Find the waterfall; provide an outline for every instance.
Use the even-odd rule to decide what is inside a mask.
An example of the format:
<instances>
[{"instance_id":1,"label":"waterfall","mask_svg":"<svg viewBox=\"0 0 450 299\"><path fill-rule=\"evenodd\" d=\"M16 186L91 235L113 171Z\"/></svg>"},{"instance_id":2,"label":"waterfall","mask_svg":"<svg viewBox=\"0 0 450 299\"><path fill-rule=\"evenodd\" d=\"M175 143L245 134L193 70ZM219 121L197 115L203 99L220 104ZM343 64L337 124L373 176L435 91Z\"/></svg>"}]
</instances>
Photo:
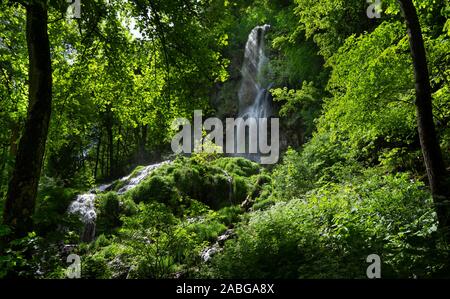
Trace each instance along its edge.
<instances>
[{"instance_id":1,"label":"waterfall","mask_svg":"<svg viewBox=\"0 0 450 299\"><path fill-rule=\"evenodd\" d=\"M97 216L95 209L95 200L96 194L91 191L90 193L82 194L78 195L76 199L70 204L69 209L69 213L74 214L79 214L80 218L84 225L83 231L80 237L82 242L89 242L93 240L95 235L95 224Z\"/></svg>"},{"instance_id":2,"label":"waterfall","mask_svg":"<svg viewBox=\"0 0 450 299\"><path fill-rule=\"evenodd\" d=\"M137 173L134 177L130 179L131 174L119 180L123 181L127 181L125 186L119 189L117 193L120 195L130 190L136 186L142 181L154 170L160 167L165 164L169 163L169 161L165 161L163 162L149 165L145 167Z\"/></svg>"},{"instance_id":3,"label":"waterfall","mask_svg":"<svg viewBox=\"0 0 450 299\"><path fill-rule=\"evenodd\" d=\"M96 195L109 190L113 183L101 185L91 190L87 193L78 195L74 201L70 205L68 209L68 214L78 214L84 226L80 238L82 242L91 242L95 236L97 214L95 208L95 203ZM134 188L147 177L156 169L170 162L171 161L165 161L163 162L149 165L138 171L132 176L131 174L120 179L119 181L125 182L125 185L116 192L120 195Z\"/></svg>"},{"instance_id":4,"label":"waterfall","mask_svg":"<svg viewBox=\"0 0 450 299\"><path fill-rule=\"evenodd\" d=\"M265 34L271 25L256 26L249 34L245 49L244 59L241 71L242 77L242 81L238 95L239 103L239 109L238 118L242 118L246 121L249 117L257 120L261 118L269 118L271 114L271 96L270 91L271 85L265 77L265 70L269 61L265 53ZM247 147L244 156L252 160L259 162L260 155L257 153L250 153ZM239 128L246 125L242 123L238 125L237 130L246 128ZM248 134L246 134L246 145L248 145ZM238 142L235 134L235 147Z\"/></svg>"}]
</instances>

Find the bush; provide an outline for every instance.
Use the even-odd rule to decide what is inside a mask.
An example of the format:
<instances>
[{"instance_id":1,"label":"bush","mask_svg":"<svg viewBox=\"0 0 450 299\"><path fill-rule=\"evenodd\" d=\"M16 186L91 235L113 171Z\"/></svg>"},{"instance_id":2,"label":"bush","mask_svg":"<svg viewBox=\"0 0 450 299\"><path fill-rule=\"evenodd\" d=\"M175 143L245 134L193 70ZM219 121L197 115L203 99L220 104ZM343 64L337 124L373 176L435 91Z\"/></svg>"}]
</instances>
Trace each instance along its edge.
<instances>
[{"instance_id":1,"label":"bush","mask_svg":"<svg viewBox=\"0 0 450 299\"><path fill-rule=\"evenodd\" d=\"M202 177L199 168L194 166L190 167L183 166L175 169L172 174L174 181L174 185L185 194L193 198L200 199L202 195Z\"/></svg>"},{"instance_id":2,"label":"bush","mask_svg":"<svg viewBox=\"0 0 450 299\"><path fill-rule=\"evenodd\" d=\"M45 177L40 182L38 197L36 203L36 209L33 218L36 230L39 235L44 236L52 235L52 238L61 238L62 231L60 231L60 227L66 227L73 230L77 230L81 227L81 223L76 215L67 215L67 210L71 202L75 199L76 195L80 191L73 189L64 187L59 182L49 178Z\"/></svg>"},{"instance_id":3,"label":"bush","mask_svg":"<svg viewBox=\"0 0 450 299\"><path fill-rule=\"evenodd\" d=\"M154 171L151 176L130 192L132 200L137 203L142 202L158 201L164 203L170 207L178 214L183 214L186 207L189 207L191 199L197 200L216 210L244 201L248 195L259 193L261 186L271 180L267 175L263 176L259 165L243 158L222 158L210 161L204 161L199 159L179 157L173 163L162 167Z\"/></svg>"},{"instance_id":4,"label":"bush","mask_svg":"<svg viewBox=\"0 0 450 299\"><path fill-rule=\"evenodd\" d=\"M7 244L3 244L0 248L0 278L15 278L28 279L43 278L43 276L61 278L62 272L61 261L57 247L53 244L49 243L41 237L37 236L36 232L30 232L24 237L13 240ZM0 224L0 238L10 238L11 230L6 226Z\"/></svg>"},{"instance_id":5,"label":"bush","mask_svg":"<svg viewBox=\"0 0 450 299\"><path fill-rule=\"evenodd\" d=\"M228 227L235 224L235 223L239 222L239 215L242 214L242 210L241 210L240 206L236 205L233 206L225 207L217 211L217 215L216 217L218 221L219 221Z\"/></svg>"},{"instance_id":6,"label":"bush","mask_svg":"<svg viewBox=\"0 0 450 299\"><path fill-rule=\"evenodd\" d=\"M111 229L115 228L121 225L120 217L121 211L121 205L118 194L114 192L109 192L107 193L98 195L96 198L97 219L97 227L98 231L107 231Z\"/></svg>"},{"instance_id":7,"label":"bush","mask_svg":"<svg viewBox=\"0 0 450 299\"><path fill-rule=\"evenodd\" d=\"M132 217L124 218L125 222L120 234L123 244L130 249L130 258L133 262L133 266L129 274L129 278L168 278L173 276L175 272L180 270L183 264L187 264L198 259L200 248L197 249L192 237L174 216L167 207L159 203L152 203L146 205L140 204L140 213Z\"/></svg>"},{"instance_id":8,"label":"bush","mask_svg":"<svg viewBox=\"0 0 450 299\"><path fill-rule=\"evenodd\" d=\"M81 278L86 279L107 279L111 277L111 273L108 267L107 262L101 254L97 255L87 256L82 259L81 274Z\"/></svg>"},{"instance_id":9,"label":"bush","mask_svg":"<svg viewBox=\"0 0 450 299\"><path fill-rule=\"evenodd\" d=\"M378 254L382 260L382 277L432 277L448 269L448 248L441 240L436 227L437 223L430 195L425 191L422 183L412 182L407 174L382 176L379 172L371 170L347 183L332 183L311 191L302 197L286 202L279 202L268 210L251 213L248 224L240 224L238 231L238 239L227 242L223 253L215 256L211 267L203 271L204 275L223 278L363 278L368 264L364 261L369 254Z\"/></svg>"},{"instance_id":10,"label":"bush","mask_svg":"<svg viewBox=\"0 0 450 299\"><path fill-rule=\"evenodd\" d=\"M216 219L211 217L207 219L201 219L190 224L185 227L187 231L198 243L202 243L204 241L211 242L215 242L217 238L220 234L226 230L226 226L220 222Z\"/></svg>"}]
</instances>

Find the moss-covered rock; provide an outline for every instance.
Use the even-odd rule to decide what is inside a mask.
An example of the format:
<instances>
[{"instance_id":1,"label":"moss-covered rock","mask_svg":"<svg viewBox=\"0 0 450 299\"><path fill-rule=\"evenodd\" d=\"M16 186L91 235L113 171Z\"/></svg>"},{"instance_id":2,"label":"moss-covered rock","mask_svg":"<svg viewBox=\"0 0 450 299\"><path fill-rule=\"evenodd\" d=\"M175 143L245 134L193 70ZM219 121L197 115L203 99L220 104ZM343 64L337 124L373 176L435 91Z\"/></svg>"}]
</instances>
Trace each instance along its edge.
<instances>
[{"instance_id":1,"label":"moss-covered rock","mask_svg":"<svg viewBox=\"0 0 450 299\"><path fill-rule=\"evenodd\" d=\"M222 169L228 173L240 176L249 177L258 174L261 170L261 166L258 164L247 159L238 157L239 158L229 157L226 158L217 159L217 160L213 162L213 166L214 165Z\"/></svg>"},{"instance_id":2,"label":"moss-covered rock","mask_svg":"<svg viewBox=\"0 0 450 299\"><path fill-rule=\"evenodd\" d=\"M174 169L172 174L174 185L181 191L186 194L193 198L201 198L202 188L202 180L203 180L201 171L197 168L193 167L181 167Z\"/></svg>"},{"instance_id":3,"label":"moss-covered rock","mask_svg":"<svg viewBox=\"0 0 450 299\"><path fill-rule=\"evenodd\" d=\"M207 162L198 159L183 157L178 157L176 160L155 170L141 183L127 195L136 203L142 202L146 203L154 201L166 204L175 211L181 212L190 206L190 200L197 200L207 205L211 208L217 210L227 206L239 204L246 199L247 196L255 196L259 194L260 185L264 183L265 179L257 178L265 172L258 164L242 158L231 158L233 157L221 158Z\"/></svg>"},{"instance_id":4,"label":"moss-covered rock","mask_svg":"<svg viewBox=\"0 0 450 299\"><path fill-rule=\"evenodd\" d=\"M153 175L144 181L134 189L131 193L131 197L135 203L145 202L146 203L153 201L164 203L169 203L179 196L174 188L173 182L167 177L157 175Z\"/></svg>"}]
</instances>

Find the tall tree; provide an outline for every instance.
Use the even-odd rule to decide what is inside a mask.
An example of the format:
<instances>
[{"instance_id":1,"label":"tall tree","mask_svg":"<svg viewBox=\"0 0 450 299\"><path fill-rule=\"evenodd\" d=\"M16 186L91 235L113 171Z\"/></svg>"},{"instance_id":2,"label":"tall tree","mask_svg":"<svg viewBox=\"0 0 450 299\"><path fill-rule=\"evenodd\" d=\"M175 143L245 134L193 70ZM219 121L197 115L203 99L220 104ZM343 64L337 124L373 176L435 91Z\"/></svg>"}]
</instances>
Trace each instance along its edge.
<instances>
[{"instance_id":1,"label":"tall tree","mask_svg":"<svg viewBox=\"0 0 450 299\"><path fill-rule=\"evenodd\" d=\"M19 1L26 9L26 35L29 60L29 75L28 112L23 133L19 143L12 178L9 183L4 214L4 223L12 228L16 237L25 235L32 227L32 216L34 209L39 179L42 166L51 112L52 92L52 78L50 48L47 26L48 14L46 0L34 0L25 2Z\"/></svg>"},{"instance_id":2,"label":"tall tree","mask_svg":"<svg viewBox=\"0 0 450 299\"><path fill-rule=\"evenodd\" d=\"M416 105L417 122L420 141L429 182L440 226L447 233L450 226L450 206L449 202L450 196L450 189L448 175L444 163L433 119L431 89L425 49L422 33L417 13L412 0L398 0L405 19L409 37L410 48L414 66L416 97L415 105Z\"/></svg>"}]
</instances>

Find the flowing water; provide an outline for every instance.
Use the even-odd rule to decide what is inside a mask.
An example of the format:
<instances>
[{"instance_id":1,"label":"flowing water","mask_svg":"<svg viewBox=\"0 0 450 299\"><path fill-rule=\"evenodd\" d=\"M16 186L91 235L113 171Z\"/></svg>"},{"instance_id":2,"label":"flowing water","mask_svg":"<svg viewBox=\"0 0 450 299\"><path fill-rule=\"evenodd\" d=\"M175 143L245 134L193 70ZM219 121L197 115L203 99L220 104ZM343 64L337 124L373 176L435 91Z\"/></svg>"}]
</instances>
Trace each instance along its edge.
<instances>
[{"instance_id":1,"label":"flowing water","mask_svg":"<svg viewBox=\"0 0 450 299\"><path fill-rule=\"evenodd\" d=\"M249 34L245 49L244 61L241 69L242 77L242 81L238 95L239 101L239 107L238 118L242 118L246 120L249 118L259 119L260 118L269 118L271 115L271 95L269 91L272 85L268 81L265 75L269 61L265 53L265 47L264 43L265 35L270 25L256 26ZM203 261L207 262L216 254L221 251L225 241L234 235L233 229L228 229L221 235L217 239L215 243L203 250L200 255ZM250 153L247 147L245 154L238 154L259 163L260 159L260 153ZM232 178L228 173L224 172L228 179L229 187L229 199L232 203ZM235 134L235 153L237 148L237 134ZM245 142L247 146L249 142L247 132ZM237 131L243 129L238 126ZM240 122L240 126L246 125Z\"/></svg>"},{"instance_id":2,"label":"flowing water","mask_svg":"<svg viewBox=\"0 0 450 299\"><path fill-rule=\"evenodd\" d=\"M85 242L89 242L94 239L95 233L95 224L97 216L95 209L95 201L96 193L87 193L85 194L78 195L75 201L70 204L69 209L69 213L74 214L79 214L80 218L84 225L83 231L80 237L81 241Z\"/></svg>"},{"instance_id":3,"label":"flowing water","mask_svg":"<svg viewBox=\"0 0 450 299\"><path fill-rule=\"evenodd\" d=\"M269 118L271 115L271 96L270 92L271 84L267 82L266 73L269 61L265 53L265 35L270 25L256 26L249 34L245 49L244 61L241 69L242 81L238 95L239 103L239 110L238 117L244 119L253 118L257 120L261 118ZM244 156L259 163L260 153L250 153L247 146ZM246 134L246 146L249 143L248 134ZM239 127L246 125L242 123L238 126L237 130L244 129ZM235 148L238 142L235 137Z\"/></svg>"},{"instance_id":4,"label":"flowing water","mask_svg":"<svg viewBox=\"0 0 450 299\"><path fill-rule=\"evenodd\" d=\"M77 214L84 225L83 231L80 237L81 241L85 242L89 242L93 240L95 236L95 228L97 216L95 209L95 199L97 194L108 191L113 184L107 184L101 185L91 190L87 193L78 195L74 201L69 205L68 212L71 214ZM124 181L125 185L116 192L120 195L135 187L152 173L156 169L170 162L168 161L163 162L149 165L140 170L134 175L129 175L120 179L120 181Z\"/></svg>"},{"instance_id":5,"label":"flowing water","mask_svg":"<svg viewBox=\"0 0 450 299\"><path fill-rule=\"evenodd\" d=\"M238 117L245 120L249 118L269 118L271 114L271 96L269 91L272 85L267 80L265 75L268 64L268 59L265 53L265 47L264 43L265 35L270 25L256 26L249 34L245 49L244 61L241 70L242 76L242 80L238 96L239 100L239 110ZM84 225L83 231L81 235L81 240L85 242L89 242L93 240L95 236L95 225L97 217L95 209L95 199L97 194L110 190L112 183L101 185L87 193L78 195L69 207L68 212L72 214L78 214ZM124 186L117 191L117 194L121 195L135 187L147 177L156 169L170 162L166 161L160 163L149 165L145 167L132 176L131 174L120 179L125 182ZM240 154L259 163L260 153L249 153L247 148L246 154ZM204 252L204 259L207 260L217 251L217 244ZM246 143L248 146L248 134L246 134ZM231 176L229 182L231 190ZM232 193L230 189L230 202Z\"/></svg>"},{"instance_id":6,"label":"flowing water","mask_svg":"<svg viewBox=\"0 0 450 299\"><path fill-rule=\"evenodd\" d=\"M165 161L163 162L149 165L145 167L137 173L134 177L130 179L131 174L119 180L123 181L127 181L126 185L123 187L119 189L117 193L120 195L130 190L135 187L141 182L154 170L170 162L166 161Z\"/></svg>"}]
</instances>

